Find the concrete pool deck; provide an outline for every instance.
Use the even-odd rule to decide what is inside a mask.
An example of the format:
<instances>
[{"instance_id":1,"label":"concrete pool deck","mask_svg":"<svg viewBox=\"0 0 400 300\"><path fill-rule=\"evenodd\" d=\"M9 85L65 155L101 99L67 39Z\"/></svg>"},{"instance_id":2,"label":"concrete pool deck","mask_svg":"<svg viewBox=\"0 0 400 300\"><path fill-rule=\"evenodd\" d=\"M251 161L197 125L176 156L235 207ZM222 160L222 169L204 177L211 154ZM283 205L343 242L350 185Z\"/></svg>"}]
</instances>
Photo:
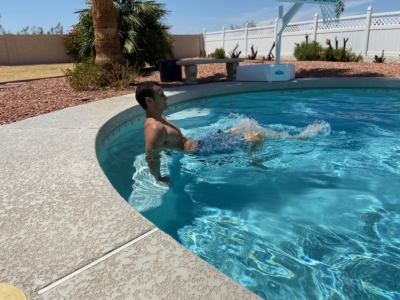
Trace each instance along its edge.
<instances>
[{"instance_id":1,"label":"concrete pool deck","mask_svg":"<svg viewBox=\"0 0 400 300\"><path fill-rule=\"evenodd\" d=\"M259 297L229 278L182 246L133 209L114 189L103 172L97 160L96 152L114 129L144 115L143 110L137 105L133 94L81 105L42 115L0 127L0 183L0 282L14 285L23 290L30 299L259 299ZM298 79L288 82L246 82L229 82L171 88L165 90L171 106L186 102L190 99L248 91L332 88L400 89L400 78L330 78L324 79Z\"/></svg>"}]
</instances>

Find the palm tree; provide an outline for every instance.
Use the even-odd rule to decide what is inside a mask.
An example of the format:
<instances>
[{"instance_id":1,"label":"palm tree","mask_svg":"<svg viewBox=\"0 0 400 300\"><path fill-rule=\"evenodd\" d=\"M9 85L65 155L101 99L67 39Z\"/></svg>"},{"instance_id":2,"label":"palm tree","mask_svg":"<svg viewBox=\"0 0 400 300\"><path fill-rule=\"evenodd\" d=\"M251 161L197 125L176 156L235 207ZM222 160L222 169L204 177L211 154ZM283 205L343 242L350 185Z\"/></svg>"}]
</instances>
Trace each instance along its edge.
<instances>
[{"instance_id":1,"label":"palm tree","mask_svg":"<svg viewBox=\"0 0 400 300\"><path fill-rule=\"evenodd\" d=\"M123 64L123 58L120 46L120 41L117 29L116 17L113 5L113 0L92 0L92 13L93 19L94 39L94 43L96 50L96 54L95 65L103 67L107 67L115 63Z\"/></svg>"},{"instance_id":2,"label":"palm tree","mask_svg":"<svg viewBox=\"0 0 400 300\"><path fill-rule=\"evenodd\" d=\"M120 39L120 45L124 59L132 65L142 67L146 64L153 66L157 64L160 59L164 59L168 55L173 56L172 49L173 40L168 31L170 27L164 24L163 20L168 12L164 8L164 4L157 3L153 1L121 0L114 0L113 3L117 18L117 26ZM87 8L76 12L79 14L79 20L76 26L80 34L79 45L81 58L88 57L92 53L97 53L98 49L95 47L94 39L92 10ZM91 5L91 1L87 0L86 4Z\"/></svg>"}]
</instances>

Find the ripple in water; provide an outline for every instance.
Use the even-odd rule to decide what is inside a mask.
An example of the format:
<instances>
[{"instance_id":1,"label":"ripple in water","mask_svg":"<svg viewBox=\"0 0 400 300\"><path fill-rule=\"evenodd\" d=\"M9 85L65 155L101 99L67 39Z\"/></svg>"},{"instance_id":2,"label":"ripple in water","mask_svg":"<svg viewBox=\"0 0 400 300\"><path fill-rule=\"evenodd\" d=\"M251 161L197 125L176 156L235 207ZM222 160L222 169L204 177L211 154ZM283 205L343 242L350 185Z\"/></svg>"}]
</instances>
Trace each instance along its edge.
<instances>
[{"instance_id":1,"label":"ripple in water","mask_svg":"<svg viewBox=\"0 0 400 300\"><path fill-rule=\"evenodd\" d=\"M400 258L398 248L388 245L382 245L376 240L375 232L370 238L365 238L358 232L349 232L345 230L334 230L321 226L288 223L286 219L276 215L267 215L263 218L270 218L269 227L263 226L252 220L260 220L259 212L244 212L239 214L232 211L220 210L216 208L206 208L202 218L197 218L193 225L185 226L177 232L183 245L234 279L266 299L372 299L379 298L398 299L400 287L399 281L400 271L398 264ZM362 231L370 231L382 219L373 214L363 214L358 217L364 224ZM255 213L258 218L250 215Z\"/></svg>"},{"instance_id":2,"label":"ripple in water","mask_svg":"<svg viewBox=\"0 0 400 300\"><path fill-rule=\"evenodd\" d=\"M227 116L226 112L240 105L215 101L215 108L208 103L203 107L190 108L191 120L184 120L188 116L184 111L174 117L184 134L193 139L206 140L206 148L195 154L163 153L162 174L171 176L174 184L171 189L159 186L149 173L143 155L136 156L133 189L128 202L147 216L151 215L155 224L161 218L168 227L160 227L192 251L244 286L266 299L400 299L400 211L399 207L400 157L397 100L372 97L359 103L356 96L349 96L345 93L333 93L335 101L328 101L317 92L306 92L303 101L295 94L286 102L269 94L267 102L264 97L252 107L244 103L247 114L254 114L254 119L238 113ZM256 148L250 148L239 139L227 140L215 133L218 129L225 130L242 123L241 131L262 131L268 139ZM124 152L113 155L115 162L121 163L130 155ZM303 134L304 139L298 140L289 137Z\"/></svg>"}]
</instances>

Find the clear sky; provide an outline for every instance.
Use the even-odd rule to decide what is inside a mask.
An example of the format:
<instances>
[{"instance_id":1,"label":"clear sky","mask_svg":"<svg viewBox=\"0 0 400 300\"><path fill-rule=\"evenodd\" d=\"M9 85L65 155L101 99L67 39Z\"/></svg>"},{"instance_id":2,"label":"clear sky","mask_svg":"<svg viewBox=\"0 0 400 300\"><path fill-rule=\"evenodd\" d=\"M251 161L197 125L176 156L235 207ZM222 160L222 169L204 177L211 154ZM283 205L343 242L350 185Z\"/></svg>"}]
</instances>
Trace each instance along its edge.
<instances>
[{"instance_id":1,"label":"clear sky","mask_svg":"<svg viewBox=\"0 0 400 300\"><path fill-rule=\"evenodd\" d=\"M284 13L291 7L292 3L282 3L275 0L251 0L247 1L229 0L162 0L157 2L164 3L166 8L170 11L165 21L168 25L172 25L171 34L200 34L205 28L208 32L221 30L223 25L228 29L231 24L243 26L246 21L254 21L259 26L271 24L277 18L279 5L284 5ZM46 32L60 21L65 31L77 22L77 15L73 12L86 7L85 0L69 0L65 1L51 0L14 0L10 1L0 0L0 23L5 30L14 33L26 26L42 26ZM365 14L368 7L372 5L373 13L400 11L400 0L346 0L346 7L343 16ZM303 21L312 20L316 12L321 16L319 5L305 4L292 21Z\"/></svg>"}]
</instances>

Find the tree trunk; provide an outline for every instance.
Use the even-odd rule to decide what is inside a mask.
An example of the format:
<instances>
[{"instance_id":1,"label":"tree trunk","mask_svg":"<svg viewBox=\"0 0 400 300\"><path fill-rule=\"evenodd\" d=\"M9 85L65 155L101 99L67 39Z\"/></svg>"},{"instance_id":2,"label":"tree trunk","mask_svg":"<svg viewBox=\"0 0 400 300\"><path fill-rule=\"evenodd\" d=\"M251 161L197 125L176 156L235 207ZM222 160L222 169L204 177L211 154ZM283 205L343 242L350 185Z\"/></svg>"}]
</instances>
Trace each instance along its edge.
<instances>
[{"instance_id":1,"label":"tree trunk","mask_svg":"<svg viewBox=\"0 0 400 300\"><path fill-rule=\"evenodd\" d=\"M95 37L94 41L95 45L96 55L95 64L106 68L114 63L118 63L123 64L123 60L122 51L120 45L120 38L117 29L116 15L113 6L113 0L92 0L92 8L93 22Z\"/></svg>"}]
</instances>

